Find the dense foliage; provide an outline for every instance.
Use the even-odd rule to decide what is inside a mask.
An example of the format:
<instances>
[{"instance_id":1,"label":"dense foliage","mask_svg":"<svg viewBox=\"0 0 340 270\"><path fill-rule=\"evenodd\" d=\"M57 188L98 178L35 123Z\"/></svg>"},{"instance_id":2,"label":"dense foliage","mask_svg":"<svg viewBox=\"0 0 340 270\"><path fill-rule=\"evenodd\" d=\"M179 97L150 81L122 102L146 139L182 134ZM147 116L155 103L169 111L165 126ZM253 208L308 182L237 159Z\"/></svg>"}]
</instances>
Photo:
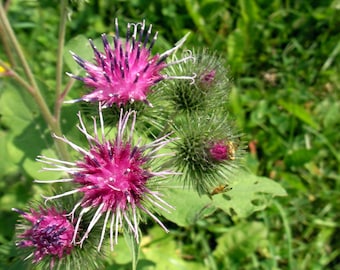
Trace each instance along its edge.
<instances>
[{"instance_id":1,"label":"dense foliage","mask_svg":"<svg viewBox=\"0 0 340 270\"><path fill-rule=\"evenodd\" d=\"M340 138L337 132L340 126L340 42L340 1L245 0L235 1L212 0L158 1L90 1L70 1L66 32L65 71L74 69L76 65L67 50L77 48L77 55L89 48L80 48L79 44L88 44L86 38L98 38L100 33L114 33L114 17L123 23L145 19L159 29L159 38L154 49L163 51L170 48L187 33L191 33L184 47L215 51L226 60L225 67L231 80L231 98L225 106L248 141L246 165L256 175L271 178L286 189L288 196L277 198L265 203L254 193L272 188L265 177L260 188L256 186L258 178L237 176L248 183L247 188L235 186L228 192L228 186L223 187L227 198L234 202L239 200L239 208L231 208L228 204L222 203L217 211L210 209L208 196L194 207L165 218L173 221L166 224L172 233L167 234L151 222L142 227L141 257L137 269L173 269L204 269L338 269L340 254L339 237L340 187ZM52 140L37 106L26 92L17 90L18 85L10 82L0 64L0 211L0 269L23 269L14 245L16 215L10 208L24 208L31 199L39 200L45 188L32 184L32 179L53 179L55 174L40 174L41 165L34 161L39 154L55 155L50 149ZM59 1L35 0L1 1L8 10L8 16L18 39L23 44L26 55L45 97L53 96L52 89L56 89L55 71L58 43ZM123 239L114 252L105 259L106 269L130 269L131 259L130 252ZM62 113L62 129L66 135L76 137L76 114L80 106L64 106ZM77 81L69 95L74 98L85 89ZM187 200L188 205L194 205L197 198L183 192L180 199ZM6 51L12 49L1 46L0 59L10 63L16 59L5 59ZM252 198L253 210L249 212L250 206L241 203ZM63 74L62 80L65 85L70 78ZM6 39L0 30L0 41Z\"/></svg>"}]
</instances>

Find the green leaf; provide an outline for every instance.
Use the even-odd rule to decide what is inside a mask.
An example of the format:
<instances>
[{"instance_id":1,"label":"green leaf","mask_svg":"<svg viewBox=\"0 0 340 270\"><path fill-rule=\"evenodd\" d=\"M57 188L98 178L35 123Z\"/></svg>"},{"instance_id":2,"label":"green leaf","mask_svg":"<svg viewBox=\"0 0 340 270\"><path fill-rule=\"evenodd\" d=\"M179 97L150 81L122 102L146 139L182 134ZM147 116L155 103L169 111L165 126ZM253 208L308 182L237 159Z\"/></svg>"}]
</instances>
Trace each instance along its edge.
<instances>
[{"instance_id":1,"label":"green leaf","mask_svg":"<svg viewBox=\"0 0 340 270\"><path fill-rule=\"evenodd\" d=\"M118 243L114 246L114 250L112 252L110 249L109 245L106 246L106 248L105 252L108 253L109 257L107 259L108 263L114 265L122 265L126 264L131 263L131 257L130 248L125 238L125 236L119 236L118 239Z\"/></svg>"},{"instance_id":2,"label":"green leaf","mask_svg":"<svg viewBox=\"0 0 340 270\"><path fill-rule=\"evenodd\" d=\"M256 1L250 0L242 0L238 3L240 3L241 10L241 14L244 21L248 24L256 23L254 22L259 18L258 10L258 6L256 5Z\"/></svg>"},{"instance_id":3,"label":"green leaf","mask_svg":"<svg viewBox=\"0 0 340 270\"><path fill-rule=\"evenodd\" d=\"M286 172L282 172L281 174L284 182L284 186L288 189L293 189L297 191L295 192L300 192L300 194L303 194L308 193L308 187L305 185L303 180L297 174L293 173Z\"/></svg>"},{"instance_id":4,"label":"green leaf","mask_svg":"<svg viewBox=\"0 0 340 270\"><path fill-rule=\"evenodd\" d=\"M213 254L217 259L217 260L224 261L225 265L231 267L227 269L239 269L242 265L242 261L249 257L258 250L265 249L267 245L267 238L268 232L264 224L259 222L245 222L236 225L228 229L227 228L227 232L217 239L217 246Z\"/></svg>"},{"instance_id":5,"label":"green leaf","mask_svg":"<svg viewBox=\"0 0 340 270\"><path fill-rule=\"evenodd\" d=\"M286 102L282 100L281 100L278 102L280 106L281 106L296 117L307 124L313 128L318 130L319 129L319 125L317 122L316 123L309 112L307 111L301 106L295 103Z\"/></svg>"},{"instance_id":6,"label":"green leaf","mask_svg":"<svg viewBox=\"0 0 340 270\"><path fill-rule=\"evenodd\" d=\"M290 151L288 152L284 159L284 160L288 167L289 166L302 166L306 163L310 161L316 156L316 152L312 150L308 149L296 149L298 150Z\"/></svg>"},{"instance_id":7,"label":"green leaf","mask_svg":"<svg viewBox=\"0 0 340 270\"><path fill-rule=\"evenodd\" d=\"M0 155L0 161L1 159L0 166L0 178L5 175L8 174L14 173L18 170L18 166L13 162L12 163L12 158L9 158L9 151L10 143L9 143L11 135L10 133L0 130L0 150L1 148Z\"/></svg>"},{"instance_id":8,"label":"green leaf","mask_svg":"<svg viewBox=\"0 0 340 270\"><path fill-rule=\"evenodd\" d=\"M195 25L202 35L208 44L209 44L211 40L208 27L209 27L205 20L206 19L201 13L200 8L201 3L200 1L186 0L185 1L185 5L188 13Z\"/></svg>"},{"instance_id":9,"label":"green leaf","mask_svg":"<svg viewBox=\"0 0 340 270\"><path fill-rule=\"evenodd\" d=\"M181 256L181 254L179 254L175 239L171 234L167 234L159 227L157 226L150 230L148 236L144 238L144 243L145 243L142 247L143 256L147 259L155 263L155 267L151 267L146 269L159 270L175 269L178 270L201 270L206 269L203 265L198 263L194 262L185 261Z\"/></svg>"},{"instance_id":10,"label":"green leaf","mask_svg":"<svg viewBox=\"0 0 340 270\"><path fill-rule=\"evenodd\" d=\"M163 270L170 269L197 270L206 269L199 263L186 261L182 257L178 250L174 236L171 233L167 233L157 225L148 230L148 234L142 237L140 244L140 254L137 266L137 270ZM123 239L123 236L119 237L118 243L108 261L110 266L105 269L110 270L124 270L131 269L131 256L128 245Z\"/></svg>"},{"instance_id":11,"label":"green leaf","mask_svg":"<svg viewBox=\"0 0 340 270\"><path fill-rule=\"evenodd\" d=\"M171 221L175 223L180 226L187 226L193 224L202 217L210 214L216 210L216 208L211 206L211 201L209 197L205 196L199 196L197 192L186 188L180 188L183 184L177 181L172 181L172 187L167 188L167 190L162 192L164 196L163 199L175 208L175 210L171 209L169 213L162 211L161 214Z\"/></svg>"},{"instance_id":12,"label":"green leaf","mask_svg":"<svg viewBox=\"0 0 340 270\"><path fill-rule=\"evenodd\" d=\"M54 157L56 156L51 147L53 143L52 139L48 131L47 126L32 98L32 97L25 92L21 92L12 85L8 84L0 96L0 113L2 116L2 124L8 128L5 143L4 141L6 151L3 153L7 166L14 168L14 166L22 171L28 173L33 179L39 175L38 171L41 169L41 165L35 161L36 157L42 153L44 149L48 149L48 155ZM50 179L56 177L57 173L45 174Z\"/></svg>"},{"instance_id":13,"label":"green leaf","mask_svg":"<svg viewBox=\"0 0 340 270\"><path fill-rule=\"evenodd\" d=\"M244 63L245 51L245 42L243 34L241 30L237 28L232 32L229 35L227 40L228 62L231 66L231 70L235 73L243 71L245 67Z\"/></svg>"},{"instance_id":14,"label":"green leaf","mask_svg":"<svg viewBox=\"0 0 340 270\"><path fill-rule=\"evenodd\" d=\"M286 191L281 186L281 185L270 179L265 177L260 177L243 171L234 176L229 187L229 191L222 193L213 196L213 206L221 209L230 215L236 215L239 217L246 217L253 213L253 212L261 210L268 206L270 199L276 196L287 196Z\"/></svg>"},{"instance_id":15,"label":"green leaf","mask_svg":"<svg viewBox=\"0 0 340 270\"><path fill-rule=\"evenodd\" d=\"M78 35L66 43L64 53L64 58L65 62L69 68L69 72L75 74L79 74L79 73L82 69L75 61L72 56L70 52L70 51L74 53L85 60L88 60L93 58L93 51L90 45L88 38L82 35Z\"/></svg>"},{"instance_id":16,"label":"green leaf","mask_svg":"<svg viewBox=\"0 0 340 270\"><path fill-rule=\"evenodd\" d=\"M39 112L37 107L34 103L32 98L27 92L23 91L22 92L14 85L7 83L2 90L0 97L0 110L2 125L8 127L12 133L17 134L21 134L24 130L30 124L33 119L39 115Z\"/></svg>"},{"instance_id":17,"label":"green leaf","mask_svg":"<svg viewBox=\"0 0 340 270\"><path fill-rule=\"evenodd\" d=\"M27 201L31 198L33 191L32 185L31 181L26 181L17 175L9 175L11 176L6 176L1 179L0 184L1 195L0 198L0 212L4 211L8 211L10 212L13 207L18 208L26 207Z\"/></svg>"},{"instance_id":18,"label":"green leaf","mask_svg":"<svg viewBox=\"0 0 340 270\"><path fill-rule=\"evenodd\" d=\"M187 226L195 223L200 219L212 214L217 208L221 209L230 215L236 215L240 217L246 217L255 212L263 209L269 205L271 199L275 196L286 196L286 192L281 185L270 179L265 177L261 177L242 171L235 175L228 186L229 191L215 195L210 198L207 196L199 196L195 191L185 188L178 188L182 185L177 181L173 181L168 189L163 192L163 199L176 209L168 213L161 210L161 214L169 220L180 226Z\"/></svg>"}]
</instances>

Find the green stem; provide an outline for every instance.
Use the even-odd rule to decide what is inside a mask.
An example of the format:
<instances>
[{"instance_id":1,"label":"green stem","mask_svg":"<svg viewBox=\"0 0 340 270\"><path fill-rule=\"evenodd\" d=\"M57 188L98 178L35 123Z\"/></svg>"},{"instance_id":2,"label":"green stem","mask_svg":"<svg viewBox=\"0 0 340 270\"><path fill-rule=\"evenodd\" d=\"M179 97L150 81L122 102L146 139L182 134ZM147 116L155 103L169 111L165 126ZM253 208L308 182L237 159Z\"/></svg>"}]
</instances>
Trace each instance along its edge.
<instances>
[{"instance_id":1,"label":"green stem","mask_svg":"<svg viewBox=\"0 0 340 270\"><path fill-rule=\"evenodd\" d=\"M22 86L32 95L33 95L33 90L30 84L29 84L17 73L9 66L2 60L0 58L0 66L4 67L4 68L7 72L9 77L13 78Z\"/></svg>"},{"instance_id":2,"label":"green stem","mask_svg":"<svg viewBox=\"0 0 340 270\"><path fill-rule=\"evenodd\" d=\"M278 265L278 261L275 255L275 247L274 243L270 242L268 244L269 256L267 259L268 261L268 269L279 269ZM265 226L270 230L272 225L270 223L269 218L270 212L268 211L263 211L261 215L263 218Z\"/></svg>"},{"instance_id":3,"label":"green stem","mask_svg":"<svg viewBox=\"0 0 340 270\"><path fill-rule=\"evenodd\" d=\"M287 243L288 267L289 270L295 269L293 260L292 243L292 234L288 219L288 218L285 212L280 204L276 201L274 201L274 204L275 206L278 210L281 216L283 222L283 226L285 231Z\"/></svg>"},{"instance_id":4,"label":"green stem","mask_svg":"<svg viewBox=\"0 0 340 270\"><path fill-rule=\"evenodd\" d=\"M2 20L0 20L0 37L2 41L3 46L5 54L6 55L11 66L14 67L15 65L15 61L12 52L10 43L6 34L4 30L4 26L2 24Z\"/></svg>"},{"instance_id":5,"label":"green stem","mask_svg":"<svg viewBox=\"0 0 340 270\"><path fill-rule=\"evenodd\" d=\"M68 83L66 85L64 90L63 91L56 100L55 105L55 118L58 119L60 118L61 107L65 98L67 95L69 91L70 91L76 80L74 79L70 79Z\"/></svg>"},{"instance_id":6,"label":"green stem","mask_svg":"<svg viewBox=\"0 0 340 270\"><path fill-rule=\"evenodd\" d=\"M32 96L37 104L44 119L50 129L52 133L54 133L59 136L63 135L62 134L59 122L52 114L45 101L37 84L33 74L29 66L22 49L9 22L5 11L1 2L0 7L0 17L1 25L4 29L3 28L3 32L7 34L8 38L12 44L13 48L19 59L23 68L25 74L28 79L29 83L23 84L24 79L15 73L18 76L13 76L19 83L25 87ZM69 155L66 146L63 142L59 140L55 140L55 145L60 158L67 160L69 160Z\"/></svg>"},{"instance_id":7,"label":"green stem","mask_svg":"<svg viewBox=\"0 0 340 270\"><path fill-rule=\"evenodd\" d=\"M56 73L56 101L54 109L54 115L58 122L59 122L60 116L60 112L61 108L60 103L60 97L62 85L63 62L63 55L65 39L65 35L67 18L67 1L69 0L62 0L60 4L60 21L59 25L58 46L57 56Z\"/></svg>"},{"instance_id":8,"label":"green stem","mask_svg":"<svg viewBox=\"0 0 340 270\"><path fill-rule=\"evenodd\" d=\"M33 96L33 97L35 101L39 107L42 114L52 133L53 133L58 136L62 136L62 133L59 120L58 120L53 116L44 99L40 92L41 91L36 91ZM57 149L57 153L59 154L59 157L66 161L70 159L69 155L68 150L65 143L55 138L54 142Z\"/></svg>"},{"instance_id":9,"label":"green stem","mask_svg":"<svg viewBox=\"0 0 340 270\"><path fill-rule=\"evenodd\" d=\"M12 28L8 20L5 12L1 3L0 8L0 19L4 28L4 32L6 33L14 48L13 48L16 53L18 56L24 71L27 77L34 89L38 89L38 87L33 75L33 74L27 62L24 54Z\"/></svg>"}]
</instances>

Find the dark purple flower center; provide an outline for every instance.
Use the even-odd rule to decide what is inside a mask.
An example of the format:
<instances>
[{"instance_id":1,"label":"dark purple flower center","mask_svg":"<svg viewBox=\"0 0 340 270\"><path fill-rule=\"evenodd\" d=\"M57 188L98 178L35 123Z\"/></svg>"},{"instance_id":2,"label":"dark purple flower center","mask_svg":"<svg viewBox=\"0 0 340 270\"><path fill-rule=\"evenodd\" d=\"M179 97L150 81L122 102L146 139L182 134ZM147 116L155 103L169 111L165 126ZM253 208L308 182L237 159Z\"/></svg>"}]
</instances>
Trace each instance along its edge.
<instances>
[{"instance_id":1,"label":"dark purple flower center","mask_svg":"<svg viewBox=\"0 0 340 270\"><path fill-rule=\"evenodd\" d=\"M208 85L208 86L212 84L215 78L216 72L215 70L211 70L211 71L203 73L201 76L201 83L204 85Z\"/></svg>"},{"instance_id":2,"label":"dark purple flower center","mask_svg":"<svg viewBox=\"0 0 340 270\"><path fill-rule=\"evenodd\" d=\"M73 247L72 242L74 231L74 227L70 221L63 215L53 210L47 211L42 210L42 213L33 212L32 215L25 213L24 217L32 223L32 228L27 230L20 236L23 240L18 243L20 247L35 247L34 256L34 262L39 262L46 256L56 256L61 259L65 255L70 253Z\"/></svg>"},{"instance_id":3,"label":"dark purple flower center","mask_svg":"<svg viewBox=\"0 0 340 270\"><path fill-rule=\"evenodd\" d=\"M81 185L80 191L84 193L83 207L104 205L103 211L121 209L125 209L129 203L134 205L138 204L146 189L145 185L147 180L152 176L143 167L147 161L147 158L143 157L141 150L137 147L133 147L128 143L114 144L108 142L105 144L98 144L90 150L91 156L86 156L83 162L79 162L78 166L83 169L80 173L76 174L74 180Z\"/></svg>"},{"instance_id":4,"label":"dark purple flower center","mask_svg":"<svg viewBox=\"0 0 340 270\"><path fill-rule=\"evenodd\" d=\"M226 144L222 142L218 142L214 144L213 144L209 150L209 152L211 156L214 160L221 161L230 159L229 158L229 146Z\"/></svg>"}]
</instances>

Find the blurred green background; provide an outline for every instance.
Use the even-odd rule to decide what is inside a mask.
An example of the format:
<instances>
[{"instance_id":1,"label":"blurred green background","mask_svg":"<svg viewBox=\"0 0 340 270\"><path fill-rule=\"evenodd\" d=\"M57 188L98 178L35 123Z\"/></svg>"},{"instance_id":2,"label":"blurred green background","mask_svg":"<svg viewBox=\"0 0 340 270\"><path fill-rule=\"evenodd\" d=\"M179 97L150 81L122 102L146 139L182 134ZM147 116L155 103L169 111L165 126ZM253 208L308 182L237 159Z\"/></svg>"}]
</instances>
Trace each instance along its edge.
<instances>
[{"instance_id":1,"label":"blurred green background","mask_svg":"<svg viewBox=\"0 0 340 270\"><path fill-rule=\"evenodd\" d=\"M70 1L69 19L66 36L66 42L78 35L96 39L102 33L112 33L114 29L114 18L118 18L121 25L130 22L145 19L160 33L154 51L167 49L188 32L192 33L184 46L188 49L206 47L217 52L225 58L232 84L230 101L227 105L238 126L245 134L249 145L246 160L248 166L255 174L269 177L281 184L288 192L288 197L275 199L270 207L245 219L225 216L222 212L201 220L189 228L171 227L172 235L165 237L156 227L146 227L146 242L149 237L158 239L160 250L153 249L154 245L146 243L143 251L145 255L144 269L168 269L162 263L162 256L173 256L178 262L178 269L340 269L340 181L340 148L340 102L340 1L241 0L237 1L211 0L107 1ZM8 13L11 23L28 56L31 65L40 82L53 89L54 85L59 15L59 1L11 0ZM8 153L4 150L0 163L1 174L0 191L0 269L16 269L11 263L16 255L13 245L14 226L16 217L9 209L19 202L23 207L32 194L27 194L32 178L6 165L5 158ZM120 265L107 269L127 269L119 254L112 260ZM7 127L1 124L0 145L4 145ZM3 86L0 77L0 96ZM0 57L5 57L1 46ZM150 260L156 262L158 266L153 266Z\"/></svg>"}]
</instances>

